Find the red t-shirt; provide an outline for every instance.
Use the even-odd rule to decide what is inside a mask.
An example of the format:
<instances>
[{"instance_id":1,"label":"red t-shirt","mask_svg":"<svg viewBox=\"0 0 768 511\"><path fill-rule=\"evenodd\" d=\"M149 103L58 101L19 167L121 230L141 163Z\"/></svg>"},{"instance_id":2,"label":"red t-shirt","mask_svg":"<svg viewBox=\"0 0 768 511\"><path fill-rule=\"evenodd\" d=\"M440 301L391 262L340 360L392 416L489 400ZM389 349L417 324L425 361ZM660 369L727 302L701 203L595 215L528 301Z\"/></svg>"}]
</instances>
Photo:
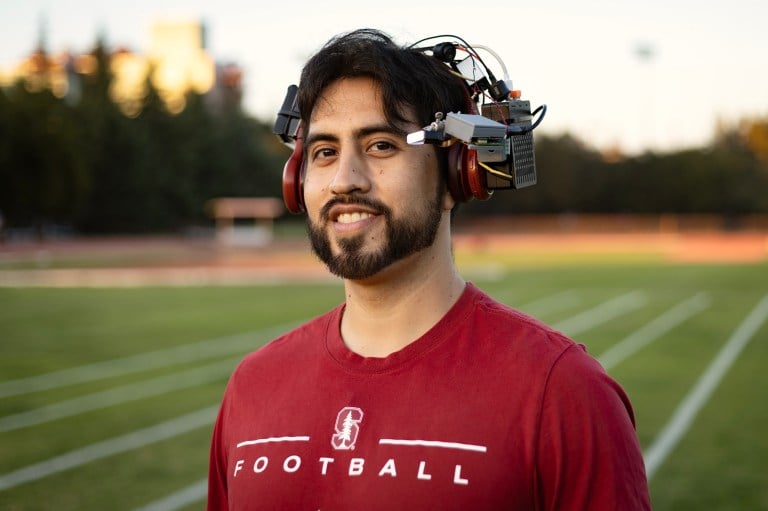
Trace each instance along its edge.
<instances>
[{"instance_id":1,"label":"red t-shirt","mask_svg":"<svg viewBox=\"0 0 768 511\"><path fill-rule=\"evenodd\" d=\"M493 300L469 283L459 300L431 330L398 352L383 358L364 358L348 350L339 334L343 305L278 338L245 358L229 381L213 433L210 461L208 510L309 510L313 511L438 510L650 510L647 484L630 403L621 388L580 345L532 318Z\"/></svg>"}]
</instances>

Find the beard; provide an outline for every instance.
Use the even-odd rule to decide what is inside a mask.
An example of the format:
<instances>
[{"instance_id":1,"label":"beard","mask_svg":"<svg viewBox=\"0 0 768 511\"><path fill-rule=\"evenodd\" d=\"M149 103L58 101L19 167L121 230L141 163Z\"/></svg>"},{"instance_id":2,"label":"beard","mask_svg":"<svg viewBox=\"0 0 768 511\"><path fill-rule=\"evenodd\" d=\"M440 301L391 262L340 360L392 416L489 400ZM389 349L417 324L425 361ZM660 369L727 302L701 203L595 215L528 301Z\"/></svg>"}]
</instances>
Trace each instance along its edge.
<instances>
[{"instance_id":1,"label":"beard","mask_svg":"<svg viewBox=\"0 0 768 511\"><path fill-rule=\"evenodd\" d=\"M323 207L320 216L322 225L317 225L308 218L307 228L312 250L327 267L331 273L344 279L357 280L365 279L375 275L392 264L430 246L434 243L442 216L441 205L443 187L439 186L436 194L418 210L404 212L402 218L395 218L390 208L379 202L354 194L334 198ZM385 238L378 249L365 251L364 245L368 235L364 233L351 237L338 239L339 252L334 255L328 231L324 226L329 223L328 212L332 206L339 204L357 204L372 208L385 219Z\"/></svg>"}]
</instances>

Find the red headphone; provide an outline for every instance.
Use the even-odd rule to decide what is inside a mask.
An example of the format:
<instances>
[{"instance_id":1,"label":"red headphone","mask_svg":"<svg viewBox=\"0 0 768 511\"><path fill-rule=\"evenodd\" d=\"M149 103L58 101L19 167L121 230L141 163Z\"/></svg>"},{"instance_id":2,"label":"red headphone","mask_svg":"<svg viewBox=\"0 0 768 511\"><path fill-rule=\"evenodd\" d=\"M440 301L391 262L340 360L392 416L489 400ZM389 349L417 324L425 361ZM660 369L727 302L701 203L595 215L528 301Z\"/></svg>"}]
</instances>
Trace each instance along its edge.
<instances>
[{"instance_id":1,"label":"red headphone","mask_svg":"<svg viewBox=\"0 0 768 511\"><path fill-rule=\"evenodd\" d=\"M304 160L303 157L303 137L300 125L297 130L297 134L293 151L291 155L284 165L282 181L282 190L284 202L288 210L292 213L297 214L305 212L306 209L304 204L303 187Z\"/></svg>"},{"instance_id":2,"label":"red headphone","mask_svg":"<svg viewBox=\"0 0 768 511\"><path fill-rule=\"evenodd\" d=\"M461 143L456 143L448 148L447 185L452 197L458 202L465 202L474 198L480 200L487 200L491 195L488 189L486 175L479 165L476 151ZM303 174L304 170L303 147L303 137L299 131L292 154L284 165L282 184L283 199L288 210L292 213L298 214L306 211L303 193Z\"/></svg>"},{"instance_id":3,"label":"red headphone","mask_svg":"<svg viewBox=\"0 0 768 511\"><path fill-rule=\"evenodd\" d=\"M479 165L476 150L468 148L465 144L457 142L448 148L447 174L446 178L448 190L455 201L460 202L465 202L474 198L480 200L487 200L491 194L488 188L486 174ZM287 209L292 213L298 214L306 211L303 192L303 177L305 165L303 151L303 138L300 124L296 129L297 134L293 151L291 155L284 165L282 184L283 197ZM467 111L472 112L476 111L475 104L467 93Z\"/></svg>"}]
</instances>

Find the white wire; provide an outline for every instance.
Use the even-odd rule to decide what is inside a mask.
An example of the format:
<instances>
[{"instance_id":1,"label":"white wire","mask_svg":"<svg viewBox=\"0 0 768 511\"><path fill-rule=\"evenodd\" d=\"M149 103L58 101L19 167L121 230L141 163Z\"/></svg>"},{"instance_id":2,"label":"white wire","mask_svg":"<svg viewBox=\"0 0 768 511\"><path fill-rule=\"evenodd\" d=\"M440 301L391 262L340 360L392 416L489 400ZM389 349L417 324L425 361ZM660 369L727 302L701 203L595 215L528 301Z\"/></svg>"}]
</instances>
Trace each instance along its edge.
<instances>
[{"instance_id":1,"label":"white wire","mask_svg":"<svg viewBox=\"0 0 768 511\"><path fill-rule=\"evenodd\" d=\"M480 45L472 45L472 48L481 49L487 52L493 56L501 67L504 79L504 82L509 81L509 77L506 66L503 61L500 57L495 51L488 47Z\"/></svg>"}]
</instances>

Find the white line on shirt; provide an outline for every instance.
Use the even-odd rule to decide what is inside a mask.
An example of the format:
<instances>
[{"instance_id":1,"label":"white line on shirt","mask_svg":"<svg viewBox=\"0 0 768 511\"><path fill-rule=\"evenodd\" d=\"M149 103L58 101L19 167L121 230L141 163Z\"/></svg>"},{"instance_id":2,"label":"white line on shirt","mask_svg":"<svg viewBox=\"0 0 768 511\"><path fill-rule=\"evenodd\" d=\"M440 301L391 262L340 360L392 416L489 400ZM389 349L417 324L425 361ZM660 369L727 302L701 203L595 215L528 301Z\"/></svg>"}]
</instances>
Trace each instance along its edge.
<instances>
[{"instance_id":1,"label":"white line on shirt","mask_svg":"<svg viewBox=\"0 0 768 511\"><path fill-rule=\"evenodd\" d=\"M286 442L307 441L311 440L309 436L286 436L282 437L271 437L267 438L244 441L237 444L236 447L239 448L245 446L259 444L279 442Z\"/></svg>"},{"instance_id":2,"label":"white line on shirt","mask_svg":"<svg viewBox=\"0 0 768 511\"><path fill-rule=\"evenodd\" d=\"M385 445L420 446L443 448L463 450L479 452L485 453L487 450L486 446L477 445L452 442L421 440L389 439L384 438L379 440L379 445Z\"/></svg>"}]
</instances>

